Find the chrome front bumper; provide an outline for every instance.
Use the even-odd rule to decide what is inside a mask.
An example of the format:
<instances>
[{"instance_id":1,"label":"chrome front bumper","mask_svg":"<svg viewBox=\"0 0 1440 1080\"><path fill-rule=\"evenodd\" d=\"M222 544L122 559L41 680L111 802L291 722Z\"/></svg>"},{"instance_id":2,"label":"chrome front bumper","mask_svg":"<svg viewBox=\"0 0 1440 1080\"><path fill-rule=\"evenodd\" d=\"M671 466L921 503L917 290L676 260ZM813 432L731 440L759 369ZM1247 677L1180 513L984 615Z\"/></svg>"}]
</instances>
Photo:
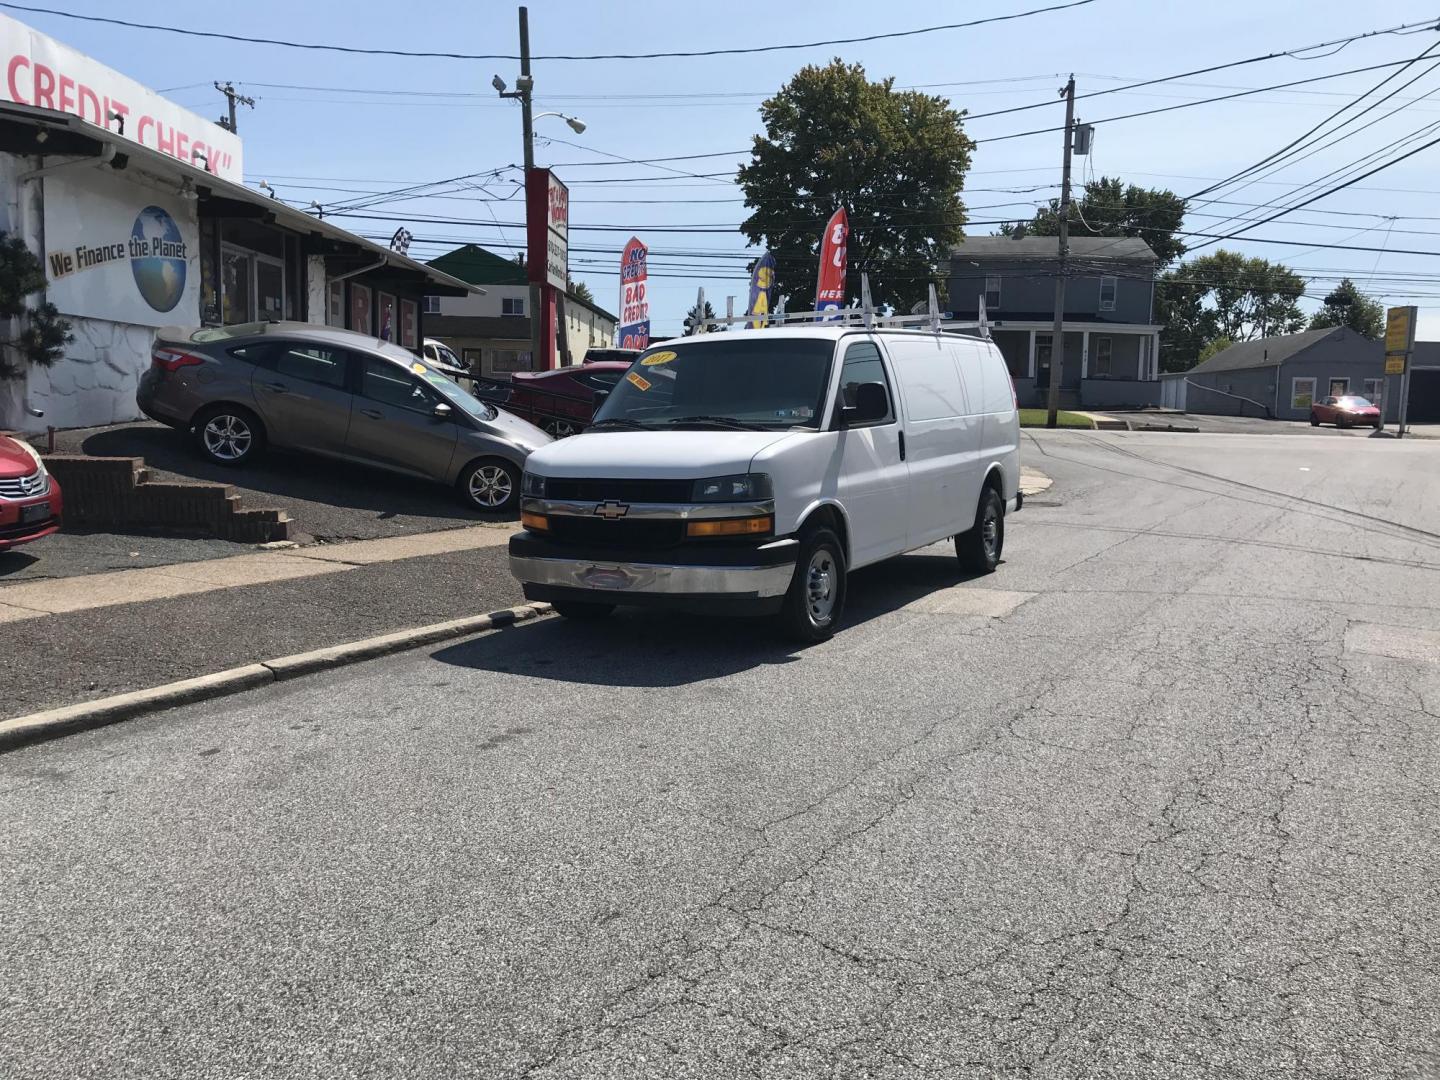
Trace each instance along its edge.
<instances>
[{"instance_id":1,"label":"chrome front bumper","mask_svg":"<svg viewBox=\"0 0 1440 1080\"><path fill-rule=\"evenodd\" d=\"M791 538L762 547L761 551L768 555L790 555L789 560L766 566L728 566L625 562L575 558L555 558L512 554L509 561L512 574L522 583L608 594L623 602L623 595L732 598L739 599L782 597L788 590L794 573L794 555L799 543Z\"/></svg>"}]
</instances>

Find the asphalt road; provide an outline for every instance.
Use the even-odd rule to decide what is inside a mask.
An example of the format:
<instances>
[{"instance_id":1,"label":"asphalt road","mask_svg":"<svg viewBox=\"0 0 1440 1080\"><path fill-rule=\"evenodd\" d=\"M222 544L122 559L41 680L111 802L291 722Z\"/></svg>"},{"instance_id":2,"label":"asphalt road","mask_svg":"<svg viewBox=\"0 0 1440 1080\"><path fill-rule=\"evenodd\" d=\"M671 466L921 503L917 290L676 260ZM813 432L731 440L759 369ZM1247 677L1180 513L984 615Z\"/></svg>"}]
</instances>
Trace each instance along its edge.
<instances>
[{"instance_id":1,"label":"asphalt road","mask_svg":"<svg viewBox=\"0 0 1440 1080\"><path fill-rule=\"evenodd\" d=\"M1026 458L1057 481L1011 522L1004 565L990 578L964 582L939 547L855 575L851 624L829 644L796 652L747 623L632 615L588 627L550 619L0 756L1 920L0 1073L7 1077L626 1077L1422 1077L1440 1064L1440 738L1440 444L1045 432L1028 441Z\"/></svg>"}]
</instances>

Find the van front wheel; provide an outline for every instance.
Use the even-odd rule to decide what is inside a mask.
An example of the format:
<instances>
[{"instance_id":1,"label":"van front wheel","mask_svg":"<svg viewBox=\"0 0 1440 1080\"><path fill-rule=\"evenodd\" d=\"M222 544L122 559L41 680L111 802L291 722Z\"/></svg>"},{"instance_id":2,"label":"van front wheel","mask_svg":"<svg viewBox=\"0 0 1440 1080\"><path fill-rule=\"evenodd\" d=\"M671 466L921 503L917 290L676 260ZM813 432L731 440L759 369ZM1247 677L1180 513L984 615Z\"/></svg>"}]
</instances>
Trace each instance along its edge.
<instances>
[{"instance_id":1,"label":"van front wheel","mask_svg":"<svg viewBox=\"0 0 1440 1080\"><path fill-rule=\"evenodd\" d=\"M802 535L795 571L780 614L780 621L787 637L805 643L817 643L830 639L843 615L847 583L844 551L838 536L829 528L819 527Z\"/></svg>"},{"instance_id":2,"label":"van front wheel","mask_svg":"<svg viewBox=\"0 0 1440 1080\"><path fill-rule=\"evenodd\" d=\"M1004 504L999 495L993 488L987 486L982 492L972 529L955 537L956 552L963 570L976 574L987 574L994 571L1001 560L1004 541Z\"/></svg>"}]
</instances>

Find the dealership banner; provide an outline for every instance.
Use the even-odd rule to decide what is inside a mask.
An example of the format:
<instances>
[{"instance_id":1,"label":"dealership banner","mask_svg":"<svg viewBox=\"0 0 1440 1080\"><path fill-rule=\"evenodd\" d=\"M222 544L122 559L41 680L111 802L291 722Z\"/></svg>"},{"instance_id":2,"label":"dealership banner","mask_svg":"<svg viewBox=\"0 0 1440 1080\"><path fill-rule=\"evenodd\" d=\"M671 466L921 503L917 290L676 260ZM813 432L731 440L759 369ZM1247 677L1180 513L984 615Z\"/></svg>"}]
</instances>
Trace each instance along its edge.
<instances>
[{"instance_id":1,"label":"dealership banner","mask_svg":"<svg viewBox=\"0 0 1440 1080\"><path fill-rule=\"evenodd\" d=\"M776 262L774 256L767 250L755 264L752 271L746 315L768 315L772 310ZM762 320L755 320L748 325L752 328L761 328L767 324Z\"/></svg>"},{"instance_id":2,"label":"dealership banner","mask_svg":"<svg viewBox=\"0 0 1440 1080\"><path fill-rule=\"evenodd\" d=\"M201 274L196 204L169 193L126 182L109 171L82 170L44 177L45 268L48 280L46 296L63 314L144 326L191 325L199 322Z\"/></svg>"},{"instance_id":3,"label":"dealership banner","mask_svg":"<svg viewBox=\"0 0 1440 1080\"><path fill-rule=\"evenodd\" d=\"M138 143L237 183L243 182L242 145L239 136L171 102L154 91L87 56L6 15L0 14L0 100L71 114L122 139ZM136 54L136 62L152 71L157 79L170 80L173 70L163 49Z\"/></svg>"},{"instance_id":4,"label":"dealership banner","mask_svg":"<svg viewBox=\"0 0 1440 1080\"><path fill-rule=\"evenodd\" d=\"M622 252L620 281L621 299L621 314L617 345L621 348L642 349L648 347L650 336L650 325L647 292L648 271L647 267L648 247L633 236L626 244Z\"/></svg>"},{"instance_id":5,"label":"dealership banner","mask_svg":"<svg viewBox=\"0 0 1440 1080\"><path fill-rule=\"evenodd\" d=\"M526 209L529 279L532 284L549 285L563 291L568 287L568 187L547 169L533 168L526 174Z\"/></svg>"},{"instance_id":6,"label":"dealership banner","mask_svg":"<svg viewBox=\"0 0 1440 1080\"><path fill-rule=\"evenodd\" d=\"M822 239L815 310L820 311L836 310L844 306L847 263L848 227L848 215L843 207L835 212L827 224Z\"/></svg>"}]
</instances>

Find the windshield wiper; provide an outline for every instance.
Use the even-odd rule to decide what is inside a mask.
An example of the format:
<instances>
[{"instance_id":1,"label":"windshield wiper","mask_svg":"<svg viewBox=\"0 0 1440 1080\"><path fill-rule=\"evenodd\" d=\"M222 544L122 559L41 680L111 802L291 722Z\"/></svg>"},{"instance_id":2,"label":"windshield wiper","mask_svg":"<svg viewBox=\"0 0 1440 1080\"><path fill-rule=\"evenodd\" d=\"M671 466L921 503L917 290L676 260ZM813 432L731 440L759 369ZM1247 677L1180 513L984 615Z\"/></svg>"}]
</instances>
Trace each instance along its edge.
<instances>
[{"instance_id":1,"label":"windshield wiper","mask_svg":"<svg viewBox=\"0 0 1440 1080\"><path fill-rule=\"evenodd\" d=\"M672 419L668 421L671 426L689 423L706 423L734 430L758 431L766 429L762 426L757 424L741 421L733 417L705 415L694 415Z\"/></svg>"},{"instance_id":2,"label":"windshield wiper","mask_svg":"<svg viewBox=\"0 0 1440 1080\"><path fill-rule=\"evenodd\" d=\"M651 430L651 425L627 418L609 418L592 424L587 430L593 431L607 427L620 427L632 430Z\"/></svg>"}]
</instances>

